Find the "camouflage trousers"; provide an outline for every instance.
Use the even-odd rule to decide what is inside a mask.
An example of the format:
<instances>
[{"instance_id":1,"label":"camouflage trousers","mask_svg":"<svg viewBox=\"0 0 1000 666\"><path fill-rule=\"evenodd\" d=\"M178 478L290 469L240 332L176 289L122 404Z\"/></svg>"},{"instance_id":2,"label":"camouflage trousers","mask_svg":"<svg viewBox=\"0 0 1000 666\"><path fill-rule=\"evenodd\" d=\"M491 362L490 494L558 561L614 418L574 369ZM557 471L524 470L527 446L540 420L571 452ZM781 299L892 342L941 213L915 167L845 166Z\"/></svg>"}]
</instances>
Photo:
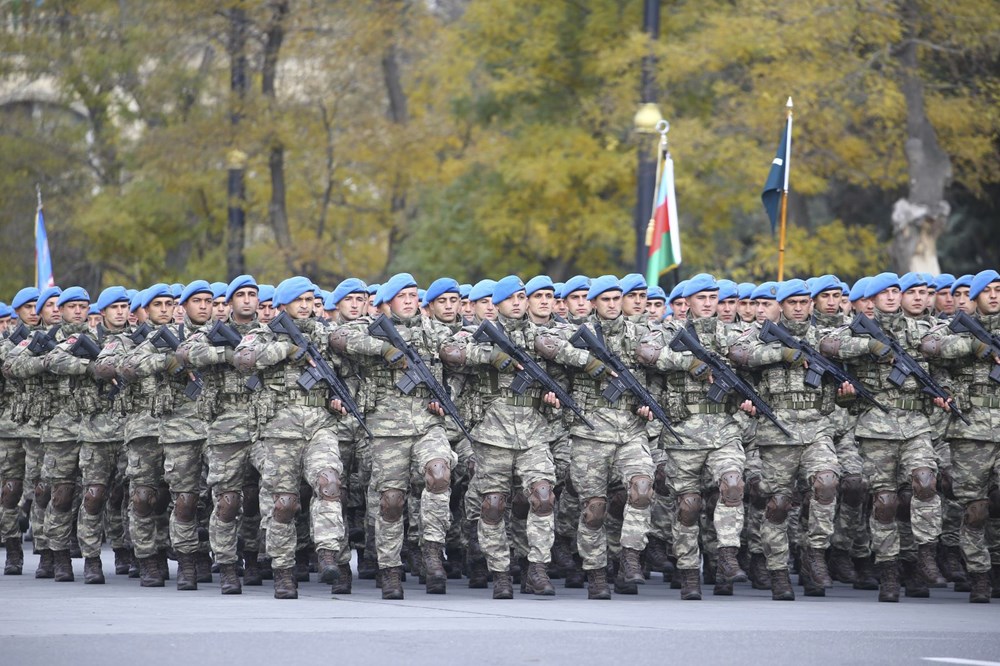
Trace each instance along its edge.
<instances>
[{"instance_id":1,"label":"camouflage trousers","mask_svg":"<svg viewBox=\"0 0 1000 666\"><path fill-rule=\"evenodd\" d=\"M642 432L625 443L605 442L578 436L573 436L570 473L572 483L580 498L582 508L577 530L577 547L585 570L601 569L607 566L608 548L608 535L601 510L601 521L591 519L593 508L587 504L598 505L602 501L607 502L609 487L614 479L619 479L627 486L635 476L643 475L653 479L654 471L647 436ZM621 547L642 551L647 546L647 537L651 524L651 512L649 507L641 509L626 503L623 512L620 542Z\"/></svg>"},{"instance_id":2,"label":"camouflage trousers","mask_svg":"<svg viewBox=\"0 0 1000 666\"><path fill-rule=\"evenodd\" d=\"M761 535L765 512L763 498L758 496L750 496L749 489L756 483L762 495L763 491L761 459L759 446L754 445L746 450L746 458L744 475L748 489L748 501L745 505L745 531L748 553L762 555L764 552Z\"/></svg>"},{"instance_id":3,"label":"camouflage trousers","mask_svg":"<svg viewBox=\"0 0 1000 666\"><path fill-rule=\"evenodd\" d=\"M187 554L195 553L199 550L197 508L201 485L205 439L186 442L162 444L164 459L163 477L174 501L174 507L169 516L169 534L171 546L175 552Z\"/></svg>"},{"instance_id":4,"label":"camouflage trousers","mask_svg":"<svg viewBox=\"0 0 1000 666\"><path fill-rule=\"evenodd\" d=\"M125 547L123 504L126 464L123 442L83 442L78 456L83 488L83 500L77 523L77 537L83 557L99 557L105 533L113 548Z\"/></svg>"},{"instance_id":5,"label":"camouflage trousers","mask_svg":"<svg viewBox=\"0 0 1000 666\"><path fill-rule=\"evenodd\" d=\"M796 485L796 480L803 480L810 489L813 476L820 471L837 471L837 461L832 441L820 439L804 446L759 446L762 477L761 491L768 498L781 495L790 501ZM787 568L789 552L789 535L787 515L776 521L766 515L761 527L761 540L768 569L775 570ZM808 524L800 526L806 546L819 550L825 550L828 546L833 533L836 508L835 500L823 505L811 497L808 513Z\"/></svg>"},{"instance_id":6,"label":"camouflage trousers","mask_svg":"<svg viewBox=\"0 0 1000 666\"><path fill-rule=\"evenodd\" d=\"M863 461L865 477L873 494L882 491L899 492L902 479L908 479L912 470L923 466L936 471L937 467L929 435L925 434L908 440L883 440L862 438L858 439L858 448ZM942 520L940 496L936 495L931 500L923 500L913 497L910 506L912 535L915 545L935 543L940 535ZM871 547L875 554L877 563L897 558L900 553L900 527L895 516L887 524L877 520L873 512L869 522L871 534Z\"/></svg>"},{"instance_id":7,"label":"camouflage trousers","mask_svg":"<svg viewBox=\"0 0 1000 666\"><path fill-rule=\"evenodd\" d=\"M78 441L43 442L42 482L49 488L50 498L44 514L44 532L48 540L48 548L55 551L69 551L73 542L73 530L77 515L79 495L77 491L77 482L79 475L79 456L81 445Z\"/></svg>"},{"instance_id":8,"label":"camouflage trousers","mask_svg":"<svg viewBox=\"0 0 1000 666\"><path fill-rule=\"evenodd\" d=\"M163 491L164 451L157 437L138 437L125 444L127 459L126 475L129 479L130 491L128 517L129 531L136 558L150 558L169 545L169 535L167 509L169 502L157 502L157 507L150 513L144 508L138 509L136 501L139 492L153 492L160 496Z\"/></svg>"},{"instance_id":9,"label":"camouflage trousers","mask_svg":"<svg viewBox=\"0 0 1000 666\"><path fill-rule=\"evenodd\" d=\"M260 439L255 439L250 447L249 461L258 478L258 497L259 517L256 550L262 553L266 552L266 534L273 511L273 496L261 472L265 463L265 454L264 447Z\"/></svg>"},{"instance_id":10,"label":"camouflage trousers","mask_svg":"<svg viewBox=\"0 0 1000 666\"><path fill-rule=\"evenodd\" d=\"M550 447L555 468L557 486L560 490L555 517L555 531L557 535L570 540L575 552L576 544L577 527L579 523L580 506L579 497L570 480L571 446L571 439L567 431L562 436L550 443Z\"/></svg>"},{"instance_id":11,"label":"camouflage trousers","mask_svg":"<svg viewBox=\"0 0 1000 666\"><path fill-rule=\"evenodd\" d=\"M956 439L951 441L952 469L955 497L963 506L967 506L972 502L987 499L990 486L1000 474L1000 443L994 442ZM960 544L969 572L982 572L989 571L991 566L991 558L986 535L986 526L972 528L964 520L960 532Z\"/></svg>"},{"instance_id":12,"label":"camouflage trousers","mask_svg":"<svg viewBox=\"0 0 1000 666\"><path fill-rule=\"evenodd\" d=\"M672 543L672 528L673 520L676 509L666 478L667 456L665 450L658 448L651 448L651 458L656 470L654 476L655 480L654 487L655 492L651 508L651 526L650 535L668 543Z\"/></svg>"},{"instance_id":13,"label":"camouflage trousers","mask_svg":"<svg viewBox=\"0 0 1000 666\"><path fill-rule=\"evenodd\" d=\"M518 479L524 498L530 497L532 487L536 482L547 481L554 485L555 469L547 443L542 443L519 450L502 448L473 442L477 464L473 482L480 497L484 498L489 494L499 494L509 499ZM491 571L508 571L510 564L510 545L503 516L496 522L487 522L481 512L478 524L479 542ZM532 563L548 563L554 538L554 514L541 515L529 508L526 520L527 558Z\"/></svg>"},{"instance_id":14,"label":"camouflage trousers","mask_svg":"<svg viewBox=\"0 0 1000 666\"><path fill-rule=\"evenodd\" d=\"M205 457L208 469L207 481L213 500L213 508L209 523L209 542L217 564L235 564L238 559L238 544L243 518L248 514L259 515L259 507L247 507L247 500L257 501L256 488L248 488L250 466L250 441L209 445L205 447Z\"/></svg>"},{"instance_id":15,"label":"camouflage trousers","mask_svg":"<svg viewBox=\"0 0 1000 666\"><path fill-rule=\"evenodd\" d=\"M687 494L701 494L704 483L703 474L710 478L713 487L717 487L723 473L735 471L742 475L746 456L738 439L734 438L718 449L699 449L695 450L667 449L668 459L667 473L671 490L675 497ZM693 525L686 525L676 516L673 525L673 545L678 569L699 569L701 564L699 541L700 526L696 520ZM719 501L712 515L719 547L739 547L744 520L744 508L742 503L732 508Z\"/></svg>"},{"instance_id":16,"label":"camouflage trousers","mask_svg":"<svg viewBox=\"0 0 1000 666\"><path fill-rule=\"evenodd\" d=\"M422 437L374 437L371 442L372 474L369 498L381 507L375 517L375 541L379 568L397 567L403 565L400 556L404 535L404 522L401 517L395 520L385 520L386 491L397 490L407 495L411 487L411 479L417 475L423 476L425 468L430 461L437 459L445 460L450 470L455 466L457 458L449 443L443 426L433 425ZM451 520L450 499L450 487L441 493L433 493L423 486L420 497L419 514L419 533L421 542L445 543Z\"/></svg>"},{"instance_id":17,"label":"camouflage trousers","mask_svg":"<svg viewBox=\"0 0 1000 666\"><path fill-rule=\"evenodd\" d=\"M18 519L20 499L25 496L34 497L37 489L41 495L45 495L45 489L41 480L41 472L43 459L43 450L40 441L34 438L2 438L0 442L0 481L3 485L3 493L0 497L0 539L19 538L21 534ZM44 529L45 502L38 496L32 503L29 517L32 528L34 549L43 550L48 548L48 541ZM20 491L14 492L18 486Z\"/></svg>"},{"instance_id":18,"label":"camouflage trousers","mask_svg":"<svg viewBox=\"0 0 1000 666\"><path fill-rule=\"evenodd\" d=\"M871 554L871 539L868 519L866 515L867 502L863 502L856 506L852 506L842 501L838 503L833 535L831 539L831 547L848 553L855 558L868 558ZM864 478L863 462L856 443L853 430L849 430L835 439L835 450L842 480L849 477Z\"/></svg>"}]
</instances>

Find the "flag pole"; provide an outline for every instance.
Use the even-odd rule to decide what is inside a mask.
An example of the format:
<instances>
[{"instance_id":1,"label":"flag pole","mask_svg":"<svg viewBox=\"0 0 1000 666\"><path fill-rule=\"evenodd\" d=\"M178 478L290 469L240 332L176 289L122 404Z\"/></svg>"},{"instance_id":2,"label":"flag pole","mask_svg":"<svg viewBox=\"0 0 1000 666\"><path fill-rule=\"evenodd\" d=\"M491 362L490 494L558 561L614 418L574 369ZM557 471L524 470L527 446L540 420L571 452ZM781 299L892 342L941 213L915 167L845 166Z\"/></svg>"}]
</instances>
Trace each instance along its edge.
<instances>
[{"instance_id":1,"label":"flag pole","mask_svg":"<svg viewBox=\"0 0 1000 666\"><path fill-rule=\"evenodd\" d=\"M787 110L787 120L783 187L780 205L779 253L777 281L783 281L787 217L787 203L789 191L789 183L792 127L792 111L793 105L792 98L789 97L786 104Z\"/></svg>"},{"instance_id":2,"label":"flag pole","mask_svg":"<svg viewBox=\"0 0 1000 666\"><path fill-rule=\"evenodd\" d=\"M655 224L656 205L659 199L663 165L668 152L667 143L667 134L670 126L668 121L664 120L660 120L656 125L656 131L660 134L659 147L657 155L656 174L652 203L650 210L650 218L647 226L645 244L647 248L652 247Z\"/></svg>"},{"instance_id":3,"label":"flag pole","mask_svg":"<svg viewBox=\"0 0 1000 666\"><path fill-rule=\"evenodd\" d=\"M36 276L35 283L41 290L39 259L37 248L38 220L38 215L43 211L42 195L39 183L36 183L36 193L37 201L36 216L34 226L34 233L36 237L35 266L35 272Z\"/></svg>"}]
</instances>

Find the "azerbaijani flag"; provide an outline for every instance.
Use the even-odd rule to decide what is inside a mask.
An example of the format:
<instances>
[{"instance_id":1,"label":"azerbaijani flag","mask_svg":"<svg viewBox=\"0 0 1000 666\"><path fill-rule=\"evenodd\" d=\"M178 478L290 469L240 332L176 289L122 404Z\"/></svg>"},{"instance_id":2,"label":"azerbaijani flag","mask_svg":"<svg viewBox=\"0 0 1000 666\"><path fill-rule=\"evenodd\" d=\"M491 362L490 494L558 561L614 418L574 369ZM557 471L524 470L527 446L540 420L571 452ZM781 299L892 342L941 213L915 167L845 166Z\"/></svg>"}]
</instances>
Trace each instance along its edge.
<instances>
[{"instance_id":1,"label":"azerbaijani flag","mask_svg":"<svg viewBox=\"0 0 1000 666\"><path fill-rule=\"evenodd\" d=\"M668 152L664 159L661 178L654 207L653 219L651 223L651 233L647 238L647 245L649 249L646 276L646 283L651 286L658 284L661 275L681 264L681 253L677 209L674 187L674 175L672 158Z\"/></svg>"},{"instance_id":2,"label":"azerbaijani flag","mask_svg":"<svg viewBox=\"0 0 1000 666\"><path fill-rule=\"evenodd\" d=\"M40 205L37 210L35 225L36 286L41 290L55 285L52 268L52 264L44 221L42 209Z\"/></svg>"}]
</instances>

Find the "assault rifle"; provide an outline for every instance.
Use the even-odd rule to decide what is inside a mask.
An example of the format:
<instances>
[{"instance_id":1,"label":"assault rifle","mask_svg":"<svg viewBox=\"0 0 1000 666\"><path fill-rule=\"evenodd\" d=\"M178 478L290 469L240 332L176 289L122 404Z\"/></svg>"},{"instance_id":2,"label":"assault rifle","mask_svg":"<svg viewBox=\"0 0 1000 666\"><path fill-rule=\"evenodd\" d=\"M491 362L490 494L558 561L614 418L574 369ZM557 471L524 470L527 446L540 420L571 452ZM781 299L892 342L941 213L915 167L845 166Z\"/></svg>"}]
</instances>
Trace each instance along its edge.
<instances>
[{"instance_id":1,"label":"assault rifle","mask_svg":"<svg viewBox=\"0 0 1000 666\"><path fill-rule=\"evenodd\" d=\"M180 341L169 328L169 326L165 325L158 329L149 337L149 341L158 349L176 352L180 344ZM189 381L185 388L184 393L187 398L193 401L196 400L204 389L204 381L200 373L194 370L189 370ZM183 372L183 368L176 372L177 375Z\"/></svg>"},{"instance_id":2,"label":"assault rifle","mask_svg":"<svg viewBox=\"0 0 1000 666\"><path fill-rule=\"evenodd\" d=\"M949 324L950 331L957 333L968 333L987 346L990 356L994 358L1000 356L1000 339L986 330L981 323L963 311L958 311ZM994 364L989 375L991 380L1000 383L1000 365Z\"/></svg>"}]
</instances>

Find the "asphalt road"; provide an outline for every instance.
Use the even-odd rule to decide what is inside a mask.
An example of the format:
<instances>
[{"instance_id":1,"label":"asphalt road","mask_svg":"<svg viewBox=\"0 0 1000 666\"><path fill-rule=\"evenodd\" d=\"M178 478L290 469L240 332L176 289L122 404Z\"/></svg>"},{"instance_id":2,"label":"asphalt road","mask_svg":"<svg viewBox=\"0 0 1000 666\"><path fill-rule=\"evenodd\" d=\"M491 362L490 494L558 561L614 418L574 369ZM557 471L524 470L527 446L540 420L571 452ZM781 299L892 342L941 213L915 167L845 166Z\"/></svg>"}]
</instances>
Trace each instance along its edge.
<instances>
[{"instance_id":1,"label":"asphalt road","mask_svg":"<svg viewBox=\"0 0 1000 666\"><path fill-rule=\"evenodd\" d=\"M136 580L111 574L103 587L82 585L82 560L74 560L77 583L60 583L32 578L37 558L27 553L24 577L0 576L0 666L72 664L76 666L232 664L236 666L399 664L696 664L1000 664L1000 599L989 605L969 605L966 594L934 589L930 599L902 599L899 604L877 604L876 594L838 585L822 599L800 597L793 603L772 602L768 593L739 584L733 597L713 597L709 590L702 602L684 602L656 575L634 596L616 596L610 601L587 601L585 590L565 590L557 580L557 596L545 598L520 596L510 601L492 601L489 590L468 590L464 581L450 581L447 596L428 596L412 577L405 585L406 600L385 603L371 581L355 581L353 595L332 597L327 586L314 582L300 584L298 601L274 601L269 581L263 587L245 588L242 596L221 596L217 579L194 592L179 592L172 588L140 589ZM107 550L104 558L106 575L113 555Z\"/></svg>"}]
</instances>

